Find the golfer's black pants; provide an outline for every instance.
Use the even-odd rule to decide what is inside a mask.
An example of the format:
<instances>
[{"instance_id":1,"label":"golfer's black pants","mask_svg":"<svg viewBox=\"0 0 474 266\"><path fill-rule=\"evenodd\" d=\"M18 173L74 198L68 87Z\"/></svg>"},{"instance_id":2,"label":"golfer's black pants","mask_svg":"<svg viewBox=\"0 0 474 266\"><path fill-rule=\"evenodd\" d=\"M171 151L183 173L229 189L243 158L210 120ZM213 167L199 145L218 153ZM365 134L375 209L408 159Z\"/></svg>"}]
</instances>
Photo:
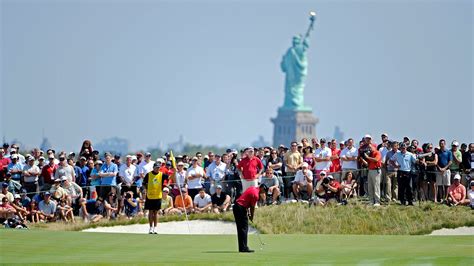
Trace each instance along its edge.
<instances>
[{"instance_id":1,"label":"golfer's black pants","mask_svg":"<svg viewBox=\"0 0 474 266\"><path fill-rule=\"evenodd\" d=\"M237 229L238 243L239 247L239 251L247 250L248 248L247 243L248 225L248 221L247 208L243 207L236 203L233 207L233 212L236 224Z\"/></svg>"},{"instance_id":2,"label":"golfer's black pants","mask_svg":"<svg viewBox=\"0 0 474 266\"><path fill-rule=\"evenodd\" d=\"M398 193L399 199L402 205L406 204L407 199L410 204L413 200L412 195L412 189L410 185L410 178L411 180L410 172L406 171L398 171Z\"/></svg>"}]
</instances>

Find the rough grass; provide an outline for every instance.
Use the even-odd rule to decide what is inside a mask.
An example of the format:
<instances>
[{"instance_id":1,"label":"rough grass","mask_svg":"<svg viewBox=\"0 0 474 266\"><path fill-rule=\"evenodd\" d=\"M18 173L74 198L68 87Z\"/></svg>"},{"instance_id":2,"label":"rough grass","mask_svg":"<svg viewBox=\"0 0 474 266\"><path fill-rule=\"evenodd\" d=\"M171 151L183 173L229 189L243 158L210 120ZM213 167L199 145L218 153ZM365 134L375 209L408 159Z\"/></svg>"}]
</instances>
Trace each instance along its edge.
<instances>
[{"instance_id":1,"label":"rough grass","mask_svg":"<svg viewBox=\"0 0 474 266\"><path fill-rule=\"evenodd\" d=\"M376 207L368 206L360 202L351 202L348 206L334 205L323 207L310 207L306 204L297 203L257 208L255 216L255 225L257 229L266 234L355 234L378 235L411 235L428 234L435 230L443 228L455 228L465 226L474 226L474 212L467 207L450 207L443 205L427 203L410 207L403 207L399 205L393 205ZM37 228L46 230L69 231L78 231L90 228L109 226L134 224L139 223L144 224L148 223L146 218L141 217L130 220L124 218L111 221L104 220L95 224L84 223L79 218L77 224L56 223L29 225L33 229ZM193 214L189 216L189 220L212 220L235 221L231 211L223 214ZM160 218L160 222L179 221L184 221L186 216L166 216Z\"/></svg>"},{"instance_id":2,"label":"rough grass","mask_svg":"<svg viewBox=\"0 0 474 266\"><path fill-rule=\"evenodd\" d=\"M353 234L386 235L409 235L426 234L441 228L454 228L464 226L474 226L474 212L465 207L451 207L430 203L424 203L420 205L405 207L398 205L383 206L377 207L368 206L359 202L354 202L347 206L335 205L324 207L313 207L309 208L307 204L292 204L277 206L270 206L259 209L255 219L257 227L261 232L269 234Z\"/></svg>"}]
</instances>

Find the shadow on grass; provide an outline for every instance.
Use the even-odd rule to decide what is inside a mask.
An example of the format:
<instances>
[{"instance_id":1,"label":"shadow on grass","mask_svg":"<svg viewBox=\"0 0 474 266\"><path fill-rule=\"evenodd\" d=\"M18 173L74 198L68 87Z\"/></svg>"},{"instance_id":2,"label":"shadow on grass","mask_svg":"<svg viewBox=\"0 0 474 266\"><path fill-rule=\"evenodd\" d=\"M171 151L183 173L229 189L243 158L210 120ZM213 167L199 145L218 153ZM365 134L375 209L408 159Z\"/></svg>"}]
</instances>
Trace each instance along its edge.
<instances>
[{"instance_id":1,"label":"shadow on grass","mask_svg":"<svg viewBox=\"0 0 474 266\"><path fill-rule=\"evenodd\" d=\"M240 253L237 251L204 251L201 253L217 254L227 254Z\"/></svg>"}]
</instances>

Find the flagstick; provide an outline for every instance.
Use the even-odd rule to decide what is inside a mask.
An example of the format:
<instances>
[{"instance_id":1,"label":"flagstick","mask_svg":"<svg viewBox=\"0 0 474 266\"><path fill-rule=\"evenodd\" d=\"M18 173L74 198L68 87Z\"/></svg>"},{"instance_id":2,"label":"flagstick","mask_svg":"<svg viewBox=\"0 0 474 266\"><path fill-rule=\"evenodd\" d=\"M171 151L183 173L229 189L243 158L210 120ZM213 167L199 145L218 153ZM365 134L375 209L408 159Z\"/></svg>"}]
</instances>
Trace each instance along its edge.
<instances>
[{"instance_id":1,"label":"flagstick","mask_svg":"<svg viewBox=\"0 0 474 266\"><path fill-rule=\"evenodd\" d=\"M179 191L184 208L185 216L189 233L190 234L191 234L191 230L190 228L189 221L185 205L183 195L181 189L180 184L178 184ZM177 181L176 178L176 173L177 169L175 159L172 150L170 150L171 159L172 161L172 165L175 171L174 172L175 177L175 181Z\"/></svg>"}]
</instances>

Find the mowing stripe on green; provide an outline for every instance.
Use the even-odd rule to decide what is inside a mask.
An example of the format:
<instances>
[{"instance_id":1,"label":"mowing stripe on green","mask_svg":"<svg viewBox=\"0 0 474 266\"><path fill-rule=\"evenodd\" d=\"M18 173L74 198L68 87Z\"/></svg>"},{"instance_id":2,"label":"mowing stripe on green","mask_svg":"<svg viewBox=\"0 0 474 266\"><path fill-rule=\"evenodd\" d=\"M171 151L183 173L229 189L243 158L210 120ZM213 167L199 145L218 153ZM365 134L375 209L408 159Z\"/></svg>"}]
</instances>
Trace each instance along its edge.
<instances>
[{"instance_id":1,"label":"mowing stripe on green","mask_svg":"<svg viewBox=\"0 0 474 266\"><path fill-rule=\"evenodd\" d=\"M474 236L389 236L345 235L260 235L266 244L263 250L259 250L260 246L257 236L249 236L249 246L257 251L253 254L240 254L236 252L237 248L236 236L222 235L145 235L52 231L30 230L0 230L0 263L148 263L179 264L183 263L202 264L285 264L289 263L296 264L415 264L474 265Z\"/></svg>"}]
</instances>

